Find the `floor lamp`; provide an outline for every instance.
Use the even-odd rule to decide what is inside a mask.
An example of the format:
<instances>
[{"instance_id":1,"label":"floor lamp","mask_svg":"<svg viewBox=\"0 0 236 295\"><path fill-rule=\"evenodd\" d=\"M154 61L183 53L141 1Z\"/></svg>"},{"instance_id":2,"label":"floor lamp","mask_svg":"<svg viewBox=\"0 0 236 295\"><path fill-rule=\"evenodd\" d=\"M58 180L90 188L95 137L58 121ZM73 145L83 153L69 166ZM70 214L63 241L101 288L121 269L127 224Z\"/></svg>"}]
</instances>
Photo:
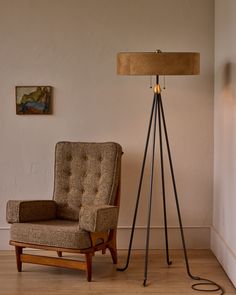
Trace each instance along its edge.
<instances>
[{"instance_id":1,"label":"floor lamp","mask_svg":"<svg viewBox=\"0 0 236 295\"><path fill-rule=\"evenodd\" d=\"M223 289L213 281L195 276L191 275L186 247L181 215L177 191L175 178L168 135L164 111L161 94L161 88L159 82L159 75L197 75L200 71L200 54L191 52L162 52L158 50L155 52L122 52L117 54L117 74L122 75L141 75L156 76L156 84L154 87L154 96L151 111L147 135L141 171L134 213L131 233L127 258L126 265L122 268L116 269L119 271L125 271L129 265L133 239L137 216L142 185L147 153L150 139L151 131L153 138L151 152L151 163L150 186L148 205L148 217L147 222L146 245L144 273L144 278L143 285L146 286L147 282L150 229L153 189L153 184L155 157L156 139L156 129L159 128L159 144L161 171L161 179L163 202L166 255L167 264L171 265L169 254L168 236L167 215L165 187L165 180L163 158L163 133L166 144L175 200L183 249L187 273L190 278L196 280L204 280L205 282L192 285L193 289L203 291L196 286L203 285L213 285L217 287L209 291L216 291L221 290L223 295Z\"/></svg>"}]
</instances>

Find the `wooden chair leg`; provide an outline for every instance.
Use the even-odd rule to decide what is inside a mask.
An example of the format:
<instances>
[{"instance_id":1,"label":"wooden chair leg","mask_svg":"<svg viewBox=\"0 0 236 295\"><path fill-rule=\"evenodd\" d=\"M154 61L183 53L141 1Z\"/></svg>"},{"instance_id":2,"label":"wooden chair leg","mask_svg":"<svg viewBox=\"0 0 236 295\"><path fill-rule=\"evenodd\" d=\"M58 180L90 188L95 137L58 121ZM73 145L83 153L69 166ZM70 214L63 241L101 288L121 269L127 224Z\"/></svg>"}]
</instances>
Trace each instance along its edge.
<instances>
[{"instance_id":1,"label":"wooden chair leg","mask_svg":"<svg viewBox=\"0 0 236 295\"><path fill-rule=\"evenodd\" d=\"M90 282L92 278L92 259L93 253L87 253L85 254L86 258L86 267L87 277L87 281Z\"/></svg>"},{"instance_id":2,"label":"wooden chair leg","mask_svg":"<svg viewBox=\"0 0 236 295\"><path fill-rule=\"evenodd\" d=\"M57 253L58 257L62 257L62 251L57 251Z\"/></svg>"},{"instance_id":3,"label":"wooden chair leg","mask_svg":"<svg viewBox=\"0 0 236 295\"><path fill-rule=\"evenodd\" d=\"M111 230L109 236L110 243L108 244L108 248L111 254L112 258L114 264L117 264L117 255L116 238L117 230L115 229L113 230Z\"/></svg>"},{"instance_id":4,"label":"wooden chair leg","mask_svg":"<svg viewBox=\"0 0 236 295\"><path fill-rule=\"evenodd\" d=\"M21 259L22 249L24 248L17 246L15 246L16 259L17 267L18 272L21 272L22 270L22 264Z\"/></svg>"},{"instance_id":5,"label":"wooden chair leg","mask_svg":"<svg viewBox=\"0 0 236 295\"><path fill-rule=\"evenodd\" d=\"M117 264L117 250L115 245L110 246L108 247L110 251L112 258L114 264Z\"/></svg>"}]
</instances>

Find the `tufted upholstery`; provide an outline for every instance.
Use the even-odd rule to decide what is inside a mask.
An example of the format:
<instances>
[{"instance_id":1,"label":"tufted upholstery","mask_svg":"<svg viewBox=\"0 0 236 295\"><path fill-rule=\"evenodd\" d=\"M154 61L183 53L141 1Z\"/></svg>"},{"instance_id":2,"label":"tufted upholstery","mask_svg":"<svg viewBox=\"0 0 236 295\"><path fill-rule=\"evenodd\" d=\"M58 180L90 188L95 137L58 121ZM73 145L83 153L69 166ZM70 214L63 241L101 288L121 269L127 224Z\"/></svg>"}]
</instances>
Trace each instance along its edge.
<instances>
[{"instance_id":1,"label":"tufted upholstery","mask_svg":"<svg viewBox=\"0 0 236 295\"><path fill-rule=\"evenodd\" d=\"M91 241L88 232L98 232L105 231L116 228L118 217L118 208L114 202L117 191L120 174L121 157L122 151L121 146L116 143L89 143L59 142L56 146L55 156L54 187L53 200L27 200L29 201L11 200L7 202L7 222L12 223L11 230L11 240L20 242L51 246L82 249L91 247Z\"/></svg>"},{"instance_id":2,"label":"tufted upholstery","mask_svg":"<svg viewBox=\"0 0 236 295\"><path fill-rule=\"evenodd\" d=\"M96 251L101 251L105 253L106 249L109 249L112 257L113 263L117 264L116 232L119 208L120 182L120 175L122 150L119 144L110 142L106 143L88 143L60 142L56 145L55 156L54 181L54 187L53 200L12 200L8 201L6 214L7 220L11 224L10 235L10 244L15 246L17 269L20 273L22 269L22 262L26 262L52 266L58 266L68 268L86 270L87 276L87 280L91 282L92 274L92 257ZM23 248L33 248L57 251L59 258L34 255L23 253ZM76 253L85 254L85 261L79 261L62 258L62 252Z\"/></svg>"},{"instance_id":3,"label":"tufted upholstery","mask_svg":"<svg viewBox=\"0 0 236 295\"><path fill-rule=\"evenodd\" d=\"M79 220L80 208L84 205L113 205L119 179L120 167L120 161L122 150L119 144L110 142L108 143L82 143L60 142L56 145L55 160L55 173L54 194L53 198L57 204L57 218L62 219L75 220L73 221Z\"/></svg>"}]
</instances>

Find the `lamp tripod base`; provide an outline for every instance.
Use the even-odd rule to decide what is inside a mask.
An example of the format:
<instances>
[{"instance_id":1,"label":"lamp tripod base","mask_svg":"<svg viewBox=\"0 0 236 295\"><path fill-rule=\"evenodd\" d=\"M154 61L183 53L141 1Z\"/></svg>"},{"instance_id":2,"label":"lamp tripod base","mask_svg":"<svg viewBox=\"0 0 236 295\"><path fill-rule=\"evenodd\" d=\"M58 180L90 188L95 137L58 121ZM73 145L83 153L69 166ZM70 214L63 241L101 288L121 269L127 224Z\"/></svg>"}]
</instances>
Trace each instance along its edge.
<instances>
[{"instance_id":1,"label":"lamp tripod base","mask_svg":"<svg viewBox=\"0 0 236 295\"><path fill-rule=\"evenodd\" d=\"M198 286L207 285L216 286L216 289L212 290L204 290L205 291L221 291L221 295L224 294L224 289L213 281L192 275L189 264L185 240L179 203L176 184L174 171L171 154L164 111L161 94L161 89L159 83L159 76L156 76L156 84L154 88L154 96L151 111L144 153L137 194L130 238L127 258L125 266L122 268L117 268L118 271L126 271L129 265L133 240L141 192L147 156L151 133L152 132L151 166L149 195L148 202L148 212L146 232L145 262L144 267L144 275L143 286L147 287L148 269L149 247L151 218L153 191L154 168L155 162L156 138L156 130L158 124L159 132L159 141L160 163L161 181L163 205L164 230L165 234L165 243L166 261L168 266L172 264L169 253L168 231L166 198L165 185L165 176L163 156L163 132L166 145L171 176L178 219L183 252L185 261L186 271L189 277L194 280L203 280L204 282L192 285L192 289L202 291L204 289L198 289Z\"/></svg>"}]
</instances>

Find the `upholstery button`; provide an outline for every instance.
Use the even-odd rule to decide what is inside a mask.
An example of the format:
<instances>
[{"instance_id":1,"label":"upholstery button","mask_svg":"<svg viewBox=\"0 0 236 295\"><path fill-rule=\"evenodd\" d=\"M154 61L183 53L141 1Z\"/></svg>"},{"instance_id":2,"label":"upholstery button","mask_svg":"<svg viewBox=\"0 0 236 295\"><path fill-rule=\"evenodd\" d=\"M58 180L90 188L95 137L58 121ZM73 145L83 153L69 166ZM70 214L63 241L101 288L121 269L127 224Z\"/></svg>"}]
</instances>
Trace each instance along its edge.
<instances>
[{"instance_id":1,"label":"upholstery button","mask_svg":"<svg viewBox=\"0 0 236 295\"><path fill-rule=\"evenodd\" d=\"M98 189L96 187L94 190L95 193L98 193Z\"/></svg>"},{"instance_id":2,"label":"upholstery button","mask_svg":"<svg viewBox=\"0 0 236 295\"><path fill-rule=\"evenodd\" d=\"M87 173L85 171L82 176L85 177L87 177Z\"/></svg>"},{"instance_id":3,"label":"upholstery button","mask_svg":"<svg viewBox=\"0 0 236 295\"><path fill-rule=\"evenodd\" d=\"M81 192L83 195L84 191L84 188L81 188Z\"/></svg>"},{"instance_id":4,"label":"upholstery button","mask_svg":"<svg viewBox=\"0 0 236 295\"><path fill-rule=\"evenodd\" d=\"M66 157L67 161L71 161L72 159L72 155L69 155Z\"/></svg>"},{"instance_id":5,"label":"upholstery button","mask_svg":"<svg viewBox=\"0 0 236 295\"><path fill-rule=\"evenodd\" d=\"M71 176L72 174L70 170L67 170L66 173L67 176Z\"/></svg>"},{"instance_id":6,"label":"upholstery button","mask_svg":"<svg viewBox=\"0 0 236 295\"><path fill-rule=\"evenodd\" d=\"M87 161L88 159L87 155L84 155L83 158L84 161Z\"/></svg>"},{"instance_id":7,"label":"upholstery button","mask_svg":"<svg viewBox=\"0 0 236 295\"><path fill-rule=\"evenodd\" d=\"M98 160L101 162L103 160L102 156L99 156Z\"/></svg>"},{"instance_id":8,"label":"upholstery button","mask_svg":"<svg viewBox=\"0 0 236 295\"><path fill-rule=\"evenodd\" d=\"M71 189L67 186L68 187L64 187L64 190L68 193L70 190Z\"/></svg>"}]
</instances>

